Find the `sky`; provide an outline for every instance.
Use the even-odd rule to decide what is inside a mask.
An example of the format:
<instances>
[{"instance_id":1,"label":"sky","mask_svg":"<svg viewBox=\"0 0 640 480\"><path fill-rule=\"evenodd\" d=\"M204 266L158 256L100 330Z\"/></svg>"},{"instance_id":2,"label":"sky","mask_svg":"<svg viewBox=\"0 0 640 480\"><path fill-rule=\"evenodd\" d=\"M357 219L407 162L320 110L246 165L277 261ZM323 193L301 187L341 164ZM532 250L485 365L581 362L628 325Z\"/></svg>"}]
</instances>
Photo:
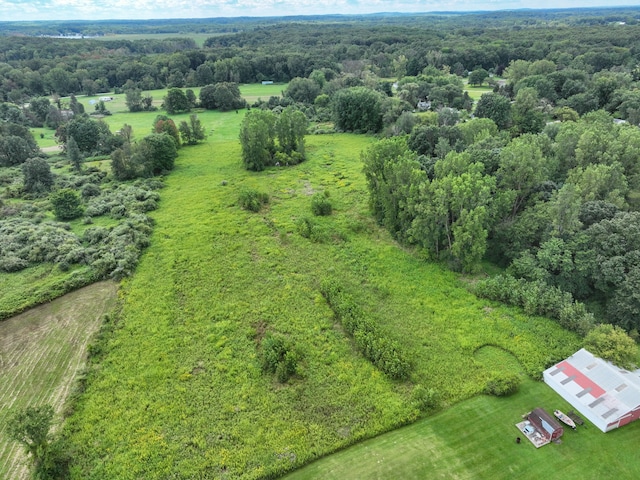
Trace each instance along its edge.
<instances>
[{"instance_id":1,"label":"sky","mask_svg":"<svg viewBox=\"0 0 640 480\"><path fill-rule=\"evenodd\" d=\"M349 14L387 12L425 12L448 11L503 10L526 8L549 8L614 6L639 6L639 0L439 0L37 0L33 1L17 0L0 0L0 21L94 19L98 20L119 19L194 18L253 16L275 16L329 14Z\"/></svg>"}]
</instances>

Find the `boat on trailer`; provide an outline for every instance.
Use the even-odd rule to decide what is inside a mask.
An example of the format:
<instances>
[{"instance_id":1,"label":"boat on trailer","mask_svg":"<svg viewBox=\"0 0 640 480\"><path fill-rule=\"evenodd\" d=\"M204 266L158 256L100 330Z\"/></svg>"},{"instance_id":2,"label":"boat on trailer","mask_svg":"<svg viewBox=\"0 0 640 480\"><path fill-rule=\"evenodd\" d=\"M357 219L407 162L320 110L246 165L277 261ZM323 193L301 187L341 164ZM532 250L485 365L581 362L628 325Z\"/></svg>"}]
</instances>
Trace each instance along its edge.
<instances>
[{"instance_id":1,"label":"boat on trailer","mask_svg":"<svg viewBox=\"0 0 640 480\"><path fill-rule=\"evenodd\" d=\"M554 410L554 415L562 422L569 426L573 429L576 429L576 425L573 419L572 419L561 411L559 410Z\"/></svg>"}]
</instances>

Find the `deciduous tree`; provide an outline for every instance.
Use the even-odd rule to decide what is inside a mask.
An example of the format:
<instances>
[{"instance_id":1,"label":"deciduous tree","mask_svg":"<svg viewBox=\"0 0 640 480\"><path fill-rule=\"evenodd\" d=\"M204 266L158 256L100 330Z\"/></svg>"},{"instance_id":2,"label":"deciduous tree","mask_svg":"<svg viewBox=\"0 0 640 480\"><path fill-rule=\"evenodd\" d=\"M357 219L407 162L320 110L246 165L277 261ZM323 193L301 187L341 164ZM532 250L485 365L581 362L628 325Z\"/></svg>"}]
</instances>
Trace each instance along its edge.
<instances>
[{"instance_id":1,"label":"deciduous tree","mask_svg":"<svg viewBox=\"0 0 640 480\"><path fill-rule=\"evenodd\" d=\"M48 162L42 158L32 158L26 160L22 165L22 170L24 177L24 187L27 192L32 193L43 193L50 190L54 182L53 176Z\"/></svg>"},{"instance_id":2,"label":"deciduous tree","mask_svg":"<svg viewBox=\"0 0 640 480\"><path fill-rule=\"evenodd\" d=\"M595 355L606 360L610 361L615 365L624 368L634 368L634 364L637 354L638 348L635 342L622 328L608 324L602 324L595 327L586 337L584 343L585 348Z\"/></svg>"},{"instance_id":3,"label":"deciduous tree","mask_svg":"<svg viewBox=\"0 0 640 480\"><path fill-rule=\"evenodd\" d=\"M377 132L382 128L381 94L365 87L353 87L347 89L339 90L334 96L332 104L332 108L335 125L338 130L356 132L356 133Z\"/></svg>"},{"instance_id":4,"label":"deciduous tree","mask_svg":"<svg viewBox=\"0 0 640 480\"><path fill-rule=\"evenodd\" d=\"M185 93L179 88L170 88L167 93L166 97L164 99L164 107L168 114L173 114L186 112L190 111L190 106L189 101Z\"/></svg>"},{"instance_id":5,"label":"deciduous tree","mask_svg":"<svg viewBox=\"0 0 640 480\"><path fill-rule=\"evenodd\" d=\"M511 106L510 101L506 96L491 92L482 95L476 106L475 113L476 116L482 118L491 118L500 130L509 128L511 121Z\"/></svg>"}]
</instances>

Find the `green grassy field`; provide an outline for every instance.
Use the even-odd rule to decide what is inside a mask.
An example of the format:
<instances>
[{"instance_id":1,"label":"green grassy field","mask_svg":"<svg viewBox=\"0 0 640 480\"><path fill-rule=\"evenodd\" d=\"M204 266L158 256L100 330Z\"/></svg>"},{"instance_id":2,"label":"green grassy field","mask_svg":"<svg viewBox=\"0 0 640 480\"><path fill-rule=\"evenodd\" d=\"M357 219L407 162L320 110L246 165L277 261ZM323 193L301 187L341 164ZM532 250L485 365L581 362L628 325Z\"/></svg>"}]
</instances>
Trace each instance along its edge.
<instances>
[{"instance_id":1,"label":"green grassy field","mask_svg":"<svg viewBox=\"0 0 640 480\"><path fill-rule=\"evenodd\" d=\"M628 480L640 478L640 466L636 460L637 440L640 430L640 421L605 434L592 425L579 427L576 431L566 430L561 444L552 443L537 450L525 437L520 445L515 442L515 437L521 435L514 425L521 420L521 415L541 406L549 411L558 408L568 411L571 407L543 383L526 380L517 394L504 400L481 395L465 401L445 411L411 425L366 441L318 461L284 477L287 480L321 479L326 480L386 479L394 478L406 480L430 478L441 479L538 479L542 478L583 479L613 478Z\"/></svg>"},{"instance_id":2,"label":"green grassy field","mask_svg":"<svg viewBox=\"0 0 640 480\"><path fill-rule=\"evenodd\" d=\"M186 34L172 33L153 34L147 33L149 34L115 34L98 37L94 37L94 39L106 41L111 40L125 40L132 41L149 39L154 40L162 40L168 38L190 38L194 40L198 47L202 47L205 41L209 38L218 35L214 33L190 33Z\"/></svg>"},{"instance_id":3,"label":"green grassy field","mask_svg":"<svg viewBox=\"0 0 640 480\"><path fill-rule=\"evenodd\" d=\"M73 384L77 371L83 367L87 345L92 333L98 328L104 314L114 306L116 297L116 285L111 282L100 282L76 291L42 306L33 309L0 323L0 411L0 478L16 480L28 478L28 473L21 445L8 440L4 434L6 419L13 410L29 406L37 406L48 403L56 409L58 419L65 399Z\"/></svg>"},{"instance_id":4,"label":"green grassy field","mask_svg":"<svg viewBox=\"0 0 640 480\"><path fill-rule=\"evenodd\" d=\"M468 85L466 79L465 81L464 90L468 92L469 96L473 99L474 102L477 102L484 93L492 92L494 88L487 85L477 86L472 86Z\"/></svg>"},{"instance_id":5,"label":"green grassy field","mask_svg":"<svg viewBox=\"0 0 640 480\"><path fill-rule=\"evenodd\" d=\"M176 170L167 178L152 240L133 278L124 283L122 323L106 348L107 352L67 427L74 460L74 479L181 478L254 478L277 475L353 443L415 420L421 414L411 395L416 384L434 389L443 408L479 393L496 365L482 356L486 345L496 345L512 353L529 373L537 372L552 359L574 352L580 343L548 320L523 316L519 312L478 300L467 292L457 276L400 248L371 220L359 154L374 138L347 134L308 137L308 161L298 166L253 173L242 170L237 133L242 114L231 112L210 117L213 133L204 145L182 148ZM399 383L388 380L356 351L319 293L320 280L330 277L338 280L387 335L402 342L415 366L409 382ZM259 341L266 332L283 334L303 353L297 376L284 386L260 371ZM260 214L246 213L236 205L239 192L249 186L270 194L270 205ZM312 193L327 190L335 210L331 217L312 217L310 207ZM314 225L314 241L298 235L297 221L306 216Z\"/></svg>"},{"instance_id":6,"label":"green grassy field","mask_svg":"<svg viewBox=\"0 0 640 480\"><path fill-rule=\"evenodd\" d=\"M89 102L98 102L101 96L112 96L113 100L105 103L106 108L113 114L102 118L110 127L112 132L119 130L125 123L132 126L134 137L140 138L150 133L155 117L161 114L166 115L165 111L161 109L162 102L167 93L167 89L144 91L142 95L149 95L153 97L153 104L159 109L154 112L143 112L129 113L126 104L126 94L100 94L89 97L82 95L77 96L78 101L84 105L86 113L91 113L95 111L95 104ZM255 84L246 84L239 86L243 98L251 105L260 99L267 100L272 96L280 96L288 84L273 84L269 85ZM170 115L177 125L182 120L187 120L191 113L197 114L207 129L207 134L211 135L213 126L220 123L216 120L221 112L201 109L196 109L188 114ZM32 128L31 130L38 144L42 148L52 147L57 145L54 135L56 130L45 128ZM191 88L197 96L199 94L201 87Z\"/></svg>"}]
</instances>

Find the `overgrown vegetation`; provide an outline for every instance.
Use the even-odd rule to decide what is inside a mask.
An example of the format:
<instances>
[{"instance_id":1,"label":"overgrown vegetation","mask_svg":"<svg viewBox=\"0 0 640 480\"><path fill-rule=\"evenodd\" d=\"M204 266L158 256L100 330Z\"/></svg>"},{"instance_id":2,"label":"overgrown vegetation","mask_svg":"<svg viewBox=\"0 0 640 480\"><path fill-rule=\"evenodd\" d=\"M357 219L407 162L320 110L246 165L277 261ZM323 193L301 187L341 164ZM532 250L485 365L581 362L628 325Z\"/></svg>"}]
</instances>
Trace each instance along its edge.
<instances>
[{"instance_id":1,"label":"overgrown vegetation","mask_svg":"<svg viewBox=\"0 0 640 480\"><path fill-rule=\"evenodd\" d=\"M0 207L0 275L7 275L7 282L12 276L23 275L36 283L24 286L19 294L11 288L3 288L0 300L0 317L4 318L35 304L50 300L73 289L104 278L123 278L132 272L143 249L148 246L153 223L147 213L157 208L159 199L157 191L162 185L162 181L149 179L130 184L121 184L110 179L104 171L94 166L86 167L79 173L74 168L51 174L50 163L40 158L25 161L21 171L15 169L11 171L18 181L11 184L3 194L12 201ZM32 275L37 269L41 272L38 281ZM52 190L48 198L43 196Z\"/></svg>"},{"instance_id":2,"label":"overgrown vegetation","mask_svg":"<svg viewBox=\"0 0 640 480\"><path fill-rule=\"evenodd\" d=\"M242 118L230 111L223 120L234 127L190 149L167 179L160 208L153 214L157 222L149 249L125 287L121 326L109 333L100 348L101 360L88 374L86 388L66 423L73 471L84 478L120 477L125 475L162 476L166 468L194 477L205 471L237 478L280 474L364 438L415 420L423 412L431 412L483 391L491 370L474 361L474 350L491 342L513 353L528 375L536 377L545 366L574 352L580 345L579 338L546 319L535 318L476 299L447 270L403 252L369 217L359 152L374 139L346 134L307 137L309 160L292 168L249 172L243 169L236 135ZM411 358L411 369L404 381L392 380L356 347L356 341L337 321L318 287L322 278L335 278L379 339L392 339L404 359ZM261 351L268 333L305 355L297 360L295 374L283 383L263 369ZM258 215L238 209L237 196L247 186L270 195L269 209ZM312 192L331 191L332 216L311 216ZM296 222L306 212L327 241L312 242L297 233ZM110 462L95 462L107 446L113 451ZM107 409L114 414L108 421L101 414ZM171 432L162 438L149 432ZM140 464L140 454L151 460Z\"/></svg>"},{"instance_id":3,"label":"overgrown vegetation","mask_svg":"<svg viewBox=\"0 0 640 480\"><path fill-rule=\"evenodd\" d=\"M73 478L275 477L316 458L482 392L499 396L515 393L523 374L539 379L542 370L584 345L625 366L633 366L638 324L638 154L640 150L637 51L637 8L599 19L590 11L573 16L549 11L539 20L525 12L485 15L389 17L284 25L270 18L258 29L211 37L200 49L188 38L133 42L80 40L74 45L15 37L3 52L0 89L0 217L0 277L2 316L99 278L124 278L135 269L142 249L150 248L135 277L124 284L121 322L108 321L91 351L94 358L79 388L64 435ZM443 266L474 275L489 259L507 272L475 284L476 298ZM278 94L244 103L239 83L289 81ZM64 154L48 161L39 151L26 126L53 140L52 128ZM482 357L485 347L495 348L518 364L517 372ZM160 206L155 177L173 171L160 208L152 219L146 214ZM474 109L464 78L472 85L488 85ZM102 97L84 114L87 96L113 91L122 98ZM118 108L128 108L127 124L112 134L121 118ZM166 87L161 106L147 92ZM582 39L568 51L565 38ZM377 133L379 138L334 132ZM596 324L605 317L617 326ZM498 306L496 300L522 308ZM160 106L168 115L151 113Z\"/></svg>"}]
</instances>

